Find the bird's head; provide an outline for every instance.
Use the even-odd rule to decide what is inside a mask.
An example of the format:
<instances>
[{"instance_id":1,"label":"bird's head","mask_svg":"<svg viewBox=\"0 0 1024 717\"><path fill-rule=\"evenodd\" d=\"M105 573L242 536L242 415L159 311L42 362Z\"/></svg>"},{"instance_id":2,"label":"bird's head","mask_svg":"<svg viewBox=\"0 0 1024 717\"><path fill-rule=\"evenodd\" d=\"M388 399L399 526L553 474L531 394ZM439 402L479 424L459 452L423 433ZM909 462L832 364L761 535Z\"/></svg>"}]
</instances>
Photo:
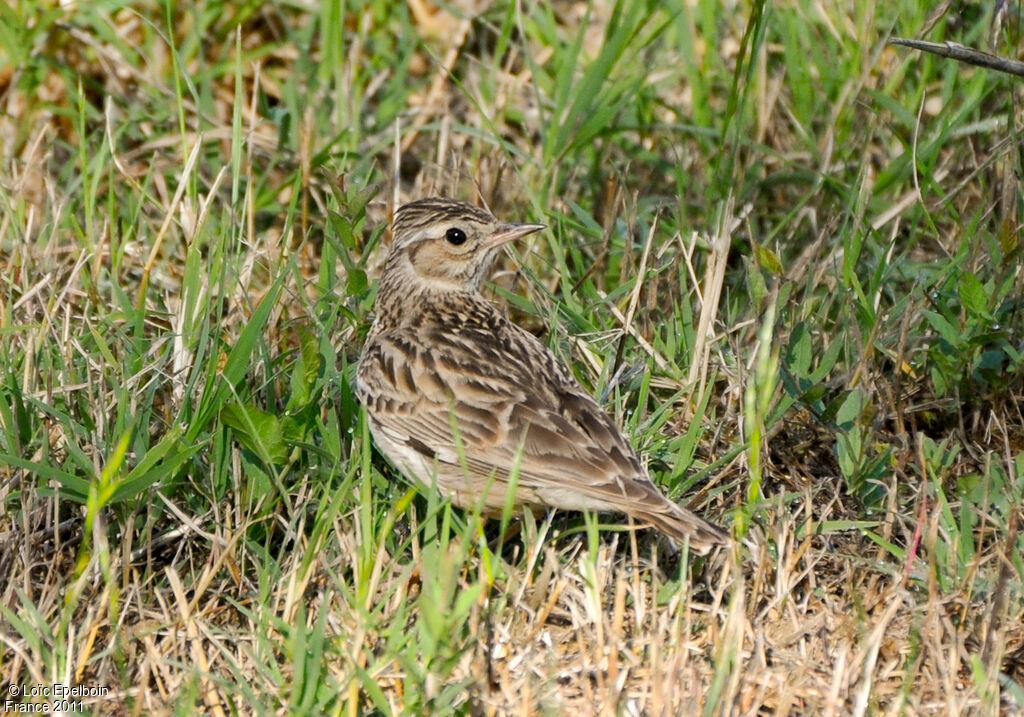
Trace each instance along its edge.
<instances>
[{"instance_id":1,"label":"bird's head","mask_svg":"<svg viewBox=\"0 0 1024 717\"><path fill-rule=\"evenodd\" d=\"M396 211L393 230L393 242L385 274L396 273L407 280L419 282L428 289L463 291L477 290L485 277L498 251L503 244L544 228L543 224L518 224L501 222L487 211L464 202L439 198L426 198L405 204Z\"/></svg>"}]
</instances>

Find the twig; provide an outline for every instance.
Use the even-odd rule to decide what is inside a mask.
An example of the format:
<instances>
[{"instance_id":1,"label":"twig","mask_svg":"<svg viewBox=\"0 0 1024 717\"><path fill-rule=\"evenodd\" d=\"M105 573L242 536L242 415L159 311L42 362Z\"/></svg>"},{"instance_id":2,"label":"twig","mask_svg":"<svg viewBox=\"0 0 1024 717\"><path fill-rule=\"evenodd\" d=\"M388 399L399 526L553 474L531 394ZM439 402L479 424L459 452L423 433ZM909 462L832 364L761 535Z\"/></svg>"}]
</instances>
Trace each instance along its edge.
<instances>
[{"instance_id":1,"label":"twig","mask_svg":"<svg viewBox=\"0 0 1024 717\"><path fill-rule=\"evenodd\" d=\"M951 58L961 62L1002 72L1024 78L1024 62L1014 60L982 51L954 42L948 41L939 43L896 37L892 37L888 39L889 44L904 46L941 56Z\"/></svg>"}]
</instances>

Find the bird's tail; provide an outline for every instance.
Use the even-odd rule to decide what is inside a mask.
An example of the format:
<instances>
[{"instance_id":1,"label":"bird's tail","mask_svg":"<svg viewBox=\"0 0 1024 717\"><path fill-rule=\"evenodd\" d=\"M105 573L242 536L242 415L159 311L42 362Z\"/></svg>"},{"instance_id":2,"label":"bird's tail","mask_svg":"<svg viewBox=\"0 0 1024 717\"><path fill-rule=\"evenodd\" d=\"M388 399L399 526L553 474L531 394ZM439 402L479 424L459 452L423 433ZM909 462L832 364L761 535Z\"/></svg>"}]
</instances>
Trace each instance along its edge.
<instances>
[{"instance_id":1,"label":"bird's tail","mask_svg":"<svg viewBox=\"0 0 1024 717\"><path fill-rule=\"evenodd\" d=\"M726 545L731 541L729 535L724 529L665 499L657 508L639 510L633 513L634 518L651 523L672 538L681 543L689 541L690 551L704 556L715 547Z\"/></svg>"}]
</instances>

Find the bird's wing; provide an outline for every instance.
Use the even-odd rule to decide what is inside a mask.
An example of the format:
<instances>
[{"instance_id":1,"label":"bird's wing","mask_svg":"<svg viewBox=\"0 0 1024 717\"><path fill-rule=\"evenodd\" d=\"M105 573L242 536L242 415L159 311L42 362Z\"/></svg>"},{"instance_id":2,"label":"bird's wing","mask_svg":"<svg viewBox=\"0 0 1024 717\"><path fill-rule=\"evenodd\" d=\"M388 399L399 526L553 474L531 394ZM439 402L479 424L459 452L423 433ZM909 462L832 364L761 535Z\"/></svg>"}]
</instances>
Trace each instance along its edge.
<instances>
[{"instance_id":1,"label":"bird's wing","mask_svg":"<svg viewBox=\"0 0 1024 717\"><path fill-rule=\"evenodd\" d=\"M460 331L382 332L364 348L358 375L359 389L376 424L389 440L442 462L460 466L478 480L505 480L518 468L518 496L521 502L542 504L569 509L620 510L628 512L657 507L664 499L647 478L636 456L609 417L558 362L554 355L530 334L505 320L496 326L465 326ZM463 448L461 455L453 449L456 432Z\"/></svg>"}]
</instances>

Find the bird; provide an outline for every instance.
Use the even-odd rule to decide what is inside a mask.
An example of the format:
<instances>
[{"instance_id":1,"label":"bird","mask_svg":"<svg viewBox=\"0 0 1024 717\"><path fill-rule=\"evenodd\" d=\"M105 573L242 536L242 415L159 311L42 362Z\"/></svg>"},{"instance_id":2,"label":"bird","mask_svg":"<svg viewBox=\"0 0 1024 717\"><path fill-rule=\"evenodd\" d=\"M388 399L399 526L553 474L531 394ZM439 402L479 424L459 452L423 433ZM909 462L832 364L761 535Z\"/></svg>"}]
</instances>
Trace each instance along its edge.
<instances>
[{"instance_id":1,"label":"bird","mask_svg":"<svg viewBox=\"0 0 1024 717\"><path fill-rule=\"evenodd\" d=\"M356 392L366 411L369 428L378 450L404 475L421 488L435 487L458 508L477 508L487 515L501 514L513 483L513 507L620 513L652 525L701 556L730 541L726 531L666 498L652 481L631 446L610 417L542 341L510 320L479 290L503 245L546 228L542 223L502 223L487 210L462 201L432 197L404 203L394 214L392 241L378 285L373 320L361 353L356 374Z\"/></svg>"}]
</instances>

